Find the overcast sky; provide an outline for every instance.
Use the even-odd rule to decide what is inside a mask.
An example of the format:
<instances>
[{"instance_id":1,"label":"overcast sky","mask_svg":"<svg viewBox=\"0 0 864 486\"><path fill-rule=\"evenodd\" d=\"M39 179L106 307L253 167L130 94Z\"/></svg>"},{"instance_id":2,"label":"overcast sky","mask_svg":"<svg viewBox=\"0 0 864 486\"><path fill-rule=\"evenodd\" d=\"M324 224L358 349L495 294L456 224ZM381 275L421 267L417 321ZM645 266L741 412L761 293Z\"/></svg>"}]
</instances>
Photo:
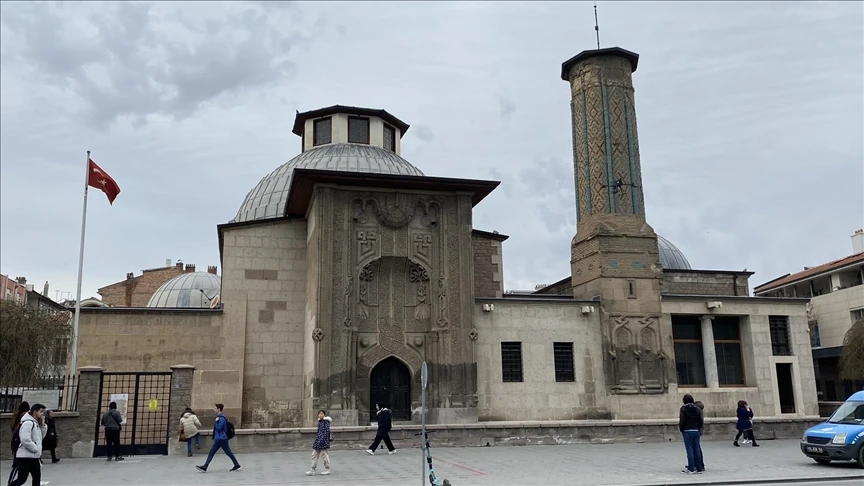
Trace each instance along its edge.
<instances>
[{"instance_id":1,"label":"overcast sky","mask_svg":"<svg viewBox=\"0 0 864 486\"><path fill-rule=\"evenodd\" d=\"M75 292L86 149L123 189L112 208L103 194L91 191L88 217L83 297L96 296L96 289L176 258L202 269L219 263L216 225L233 219L247 192L264 176L299 153L300 139L290 132L295 112L338 104L383 108L412 125L402 142L402 155L428 175L501 180L501 186L475 209L474 227L512 236L504 245L505 287L522 290L569 276L569 243L576 230L568 84L560 79L561 62L595 45L591 2L424 3L416 2L346 3L64 3L2 2L2 100L0 272L25 277L39 289L47 279L53 290ZM850 235L864 224L864 4L800 2L600 2L601 46L619 46L642 55L634 80L648 223L682 250L694 268L756 271L750 286L852 253Z\"/></svg>"}]
</instances>

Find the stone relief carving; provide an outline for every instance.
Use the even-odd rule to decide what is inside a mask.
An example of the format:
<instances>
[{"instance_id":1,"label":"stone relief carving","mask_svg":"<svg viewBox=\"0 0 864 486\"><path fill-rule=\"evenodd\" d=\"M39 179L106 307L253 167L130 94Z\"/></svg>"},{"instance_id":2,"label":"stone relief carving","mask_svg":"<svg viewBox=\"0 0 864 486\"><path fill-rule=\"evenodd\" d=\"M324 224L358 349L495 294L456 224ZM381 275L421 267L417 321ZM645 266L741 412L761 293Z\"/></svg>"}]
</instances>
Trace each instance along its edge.
<instances>
[{"instance_id":1,"label":"stone relief carving","mask_svg":"<svg viewBox=\"0 0 864 486\"><path fill-rule=\"evenodd\" d=\"M409 282L416 284L417 290L417 304L414 311L414 318L419 321L424 321L430 318L431 312L430 305L428 302L428 283L429 279L427 271L417 263L411 262L409 272Z\"/></svg>"},{"instance_id":2,"label":"stone relief carving","mask_svg":"<svg viewBox=\"0 0 864 486\"><path fill-rule=\"evenodd\" d=\"M439 317L437 322L439 327L444 328L448 326L449 322L447 315L447 285L446 280L442 275L438 280L438 289L439 311Z\"/></svg>"},{"instance_id":3,"label":"stone relief carving","mask_svg":"<svg viewBox=\"0 0 864 486\"><path fill-rule=\"evenodd\" d=\"M476 341L479 336L477 329L472 329L469 333L469 339L472 341Z\"/></svg>"},{"instance_id":4,"label":"stone relief carving","mask_svg":"<svg viewBox=\"0 0 864 486\"><path fill-rule=\"evenodd\" d=\"M370 301L369 300L369 287L374 278L376 262L371 262L363 267L359 275L359 281L358 298L359 302L358 307L358 315L362 322L363 321L367 320L369 316Z\"/></svg>"},{"instance_id":5,"label":"stone relief carving","mask_svg":"<svg viewBox=\"0 0 864 486\"><path fill-rule=\"evenodd\" d=\"M319 342L323 339L324 335L324 331L319 327L314 329L312 335L313 340L317 342Z\"/></svg>"},{"instance_id":6,"label":"stone relief carving","mask_svg":"<svg viewBox=\"0 0 864 486\"><path fill-rule=\"evenodd\" d=\"M377 237L375 231L357 231L358 249L358 265L363 265L376 257L376 250Z\"/></svg>"},{"instance_id":7,"label":"stone relief carving","mask_svg":"<svg viewBox=\"0 0 864 486\"><path fill-rule=\"evenodd\" d=\"M657 327L659 320L657 316L634 315L622 315L618 314L609 316L612 332L608 352L611 362L611 370L610 390L617 393L661 393L668 388L664 362L667 358L662 348ZM604 331L604 340L608 335Z\"/></svg>"}]
</instances>

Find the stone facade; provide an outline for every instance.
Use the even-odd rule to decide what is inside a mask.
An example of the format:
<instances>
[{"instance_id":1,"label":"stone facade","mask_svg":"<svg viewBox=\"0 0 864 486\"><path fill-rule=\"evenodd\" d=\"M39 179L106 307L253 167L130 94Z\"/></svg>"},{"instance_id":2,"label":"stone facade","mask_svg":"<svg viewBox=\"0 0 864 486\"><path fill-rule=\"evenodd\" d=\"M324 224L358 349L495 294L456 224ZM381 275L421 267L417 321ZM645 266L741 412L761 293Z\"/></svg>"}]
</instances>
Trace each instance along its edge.
<instances>
[{"instance_id":1,"label":"stone facade","mask_svg":"<svg viewBox=\"0 0 864 486\"><path fill-rule=\"evenodd\" d=\"M749 291L748 279L752 272L736 272L701 270L663 270L662 292L671 294L733 296L749 296Z\"/></svg>"},{"instance_id":2,"label":"stone facade","mask_svg":"<svg viewBox=\"0 0 864 486\"><path fill-rule=\"evenodd\" d=\"M307 223L301 220L234 227L224 232L223 240L223 256L222 297L226 327L233 329L245 329L239 358L244 362L242 379L237 382L242 388L242 425L249 427L279 427L297 424L301 419L301 402L303 395L304 314L306 298L306 241Z\"/></svg>"},{"instance_id":3,"label":"stone facade","mask_svg":"<svg viewBox=\"0 0 864 486\"><path fill-rule=\"evenodd\" d=\"M314 341L313 369L306 369L311 381L313 401L307 421L315 409L324 408L349 423L367 423L372 405L369 393L371 369L386 358L395 357L407 367L411 375L410 408L417 409L420 401L420 366L425 359L430 367L429 407L436 413L446 413L436 409L474 409L476 405L476 372L468 336L472 328L473 304L471 297L471 201L469 197L440 194L423 195L392 191L351 191L323 187L315 193L311 213L312 237L317 244L316 260L308 263L317 267L317 273L306 282L319 296L307 304L306 339Z\"/></svg>"},{"instance_id":4,"label":"stone facade","mask_svg":"<svg viewBox=\"0 0 864 486\"><path fill-rule=\"evenodd\" d=\"M508 237L503 235L474 230L472 234L474 281L474 294L476 298L489 297L498 298L502 297L504 292L503 277L503 251L502 244Z\"/></svg>"}]
</instances>

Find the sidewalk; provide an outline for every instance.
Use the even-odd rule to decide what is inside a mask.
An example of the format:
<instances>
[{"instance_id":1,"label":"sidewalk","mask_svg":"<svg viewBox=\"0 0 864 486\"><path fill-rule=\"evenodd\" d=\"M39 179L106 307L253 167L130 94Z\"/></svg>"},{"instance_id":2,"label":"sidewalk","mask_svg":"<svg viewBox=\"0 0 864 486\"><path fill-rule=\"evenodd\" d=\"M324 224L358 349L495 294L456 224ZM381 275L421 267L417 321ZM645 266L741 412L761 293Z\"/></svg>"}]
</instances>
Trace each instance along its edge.
<instances>
[{"instance_id":1,"label":"sidewalk","mask_svg":"<svg viewBox=\"0 0 864 486\"><path fill-rule=\"evenodd\" d=\"M703 442L707 472L699 476L685 476L679 472L686 461L682 443L665 443L433 449L434 465L440 479L447 478L456 486L489 486L493 485L544 486L551 484L621 486L704 484L740 484L770 480L785 484L803 479L824 480L847 478L864 478L864 470L850 463L820 466L800 453L797 440L763 441L760 448L733 448L730 442ZM258 486L379 485L407 486L420 485L421 449L403 449L393 456L378 452L373 458L362 451L336 451L331 454L333 469L332 476L304 476L311 453L262 453L237 455L244 470L229 474L230 462L220 451L206 475L196 471L194 465L204 463L208 441L194 458L161 456L131 457L120 463L107 462L103 459L65 459L57 464L46 463L43 469L43 479L51 481L49 486L147 485L202 486L254 485ZM0 469L8 474L10 462L2 462Z\"/></svg>"}]
</instances>

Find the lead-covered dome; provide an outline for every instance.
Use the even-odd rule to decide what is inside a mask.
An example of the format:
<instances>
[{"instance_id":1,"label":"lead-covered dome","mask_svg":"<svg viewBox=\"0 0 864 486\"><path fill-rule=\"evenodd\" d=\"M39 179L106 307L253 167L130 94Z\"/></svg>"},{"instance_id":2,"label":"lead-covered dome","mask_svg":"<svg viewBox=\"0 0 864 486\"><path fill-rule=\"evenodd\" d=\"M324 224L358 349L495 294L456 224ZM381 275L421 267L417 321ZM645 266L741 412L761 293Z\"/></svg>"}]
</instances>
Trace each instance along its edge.
<instances>
[{"instance_id":1,"label":"lead-covered dome","mask_svg":"<svg viewBox=\"0 0 864 486\"><path fill-rule=\"evenodd\" d=\"M180 275L163 284L150 298L147 307L173 308L209 308L213 299L221 292L221 280L219 276L206 272L193 272Z\"/></svg>"},{"instance_id":2,"label":"lead-covered dome","mask_svg":"<svg viewBox=\"0 0 864 486\"><path fill-rule=\"evenodd\" d=\"M284 164L262 179L247 195L233 222L240 222L267 219L284 216L292 174L295 168L416 176L424 176L420 170L392 151L373 146L343 143L337 143L317 147L307 150Z\"/></svg>"},{"instance_id":3,"label":"lead-covered dome","mask_svg":"<svg viewBox=\"0 0 864 486\"><path fill-rule=\"evenodd\" d=\"M688 261L681 251L673 244L662 236L658 235L658 246L660 263L663 269L678 270L690 270L691 267Z\"/></svg>"}]
</instances>

